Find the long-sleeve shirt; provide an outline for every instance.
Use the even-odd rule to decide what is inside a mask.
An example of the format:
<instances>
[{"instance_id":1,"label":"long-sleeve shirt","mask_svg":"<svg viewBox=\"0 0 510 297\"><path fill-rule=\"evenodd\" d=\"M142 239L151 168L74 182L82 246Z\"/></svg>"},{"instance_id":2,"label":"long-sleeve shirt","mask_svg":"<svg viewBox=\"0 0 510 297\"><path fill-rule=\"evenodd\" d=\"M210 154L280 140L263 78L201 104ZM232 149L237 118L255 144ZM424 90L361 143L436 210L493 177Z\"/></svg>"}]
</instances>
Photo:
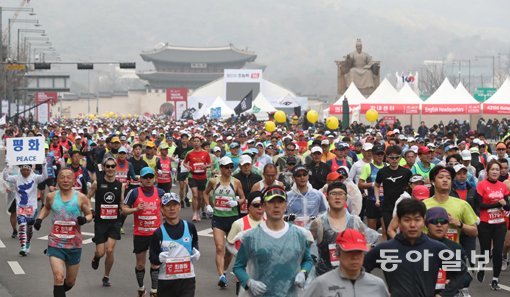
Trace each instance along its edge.
<instances>
[{"instance_id":1,"label":"long-sleeve shirt","mask_svg":"<svg viewBox=\"0 0 510 297\"><path fill-rule=\"evenodd\" d=\"M36 174L31 172L29 176L25 178L21 174L17 175L10 175L6 167L3 172L3 179L8 182L15 184L16 189L15 192L16 201L18 210L21 207L31 207L35 211L37 208L37 187L38 183L45 181L48 177L46 164L44 164L42 168L42 174Z\"/></svg>"}]
</instances>

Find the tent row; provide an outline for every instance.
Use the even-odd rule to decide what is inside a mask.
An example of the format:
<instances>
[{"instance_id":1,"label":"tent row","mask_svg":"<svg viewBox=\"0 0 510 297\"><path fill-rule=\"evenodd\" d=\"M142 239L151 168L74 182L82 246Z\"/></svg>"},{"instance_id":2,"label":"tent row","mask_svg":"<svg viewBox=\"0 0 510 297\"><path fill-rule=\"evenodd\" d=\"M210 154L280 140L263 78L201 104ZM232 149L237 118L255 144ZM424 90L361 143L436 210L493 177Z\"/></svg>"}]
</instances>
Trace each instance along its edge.
<instances>
[{"instance_id":1,"label":"tent row","mask_svg":"<svg viewBox=\"0 0 510 297\"><path fill-rule=\"evenodd\" d=\"M428 115L448 115L477 114L481 113L488 114L510 114L510 78L507 78L495 94L483 103L476 101L461 82L455 89L446 77L440 86L426 101L422 101L418 96L407 83L399 92L392 86L387 79L384 79L376 90L366 99L352 82L349 87L343 95L333 104L329 108L325 113L332 115L342 115L342 102L346 96L348 100L350 110L358 110L363 113L370 109L375 109L380 114L406 114L411 115L415 114Z\"/></svg>"}]
</instances>

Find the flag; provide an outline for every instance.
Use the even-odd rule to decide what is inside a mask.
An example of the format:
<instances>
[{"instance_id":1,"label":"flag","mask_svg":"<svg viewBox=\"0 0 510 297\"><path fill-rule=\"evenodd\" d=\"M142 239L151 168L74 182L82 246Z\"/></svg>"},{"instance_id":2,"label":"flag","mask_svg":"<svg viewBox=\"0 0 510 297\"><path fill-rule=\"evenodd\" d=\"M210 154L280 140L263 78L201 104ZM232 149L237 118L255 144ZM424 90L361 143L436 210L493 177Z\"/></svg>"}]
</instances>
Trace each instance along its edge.
<instances>
[{"instance_id":1,"label":"flag","mask_svg":"<svg viewBox=\"0 0 510 297\"><path fill-rule=\"evenodd\" d=\"M237 115L241 114L241 113L251 109L252 107L252 97L253 91L251 90L239 103L234 109L234 110Z\"/></svg>"},{"instance_id":2,"label":"flag","mask_svg":"<svg viewBox=\"0 0 510 297\"><path fill-rule=\"evenodd\" d=\"M213 119L220 119L221 117L221 107L217 107L215 108L211 108L210 111L210 118Z\"/></svg>"}]
</instances>

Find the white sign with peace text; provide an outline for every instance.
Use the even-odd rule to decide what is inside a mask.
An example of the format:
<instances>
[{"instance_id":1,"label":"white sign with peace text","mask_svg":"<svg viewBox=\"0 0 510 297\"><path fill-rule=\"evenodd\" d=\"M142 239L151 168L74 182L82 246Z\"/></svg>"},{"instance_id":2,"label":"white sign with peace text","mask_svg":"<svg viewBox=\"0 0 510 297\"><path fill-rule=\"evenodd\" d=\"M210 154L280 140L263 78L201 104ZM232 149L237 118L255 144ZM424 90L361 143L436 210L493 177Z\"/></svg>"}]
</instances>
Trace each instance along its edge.
<instances>
[{"instance_id":1,"label":"white sign with peace text","mask_svg":"<svg viewBox=\"0 0 510 297\"><path fill-rule=\"evenodd\" d=\"M23 137L19 138L6 138L6 151L7 155L6 159L9 165L36 164L41 164L45 162L45 141L44 137Z\"/></svg>"}]
</instances>

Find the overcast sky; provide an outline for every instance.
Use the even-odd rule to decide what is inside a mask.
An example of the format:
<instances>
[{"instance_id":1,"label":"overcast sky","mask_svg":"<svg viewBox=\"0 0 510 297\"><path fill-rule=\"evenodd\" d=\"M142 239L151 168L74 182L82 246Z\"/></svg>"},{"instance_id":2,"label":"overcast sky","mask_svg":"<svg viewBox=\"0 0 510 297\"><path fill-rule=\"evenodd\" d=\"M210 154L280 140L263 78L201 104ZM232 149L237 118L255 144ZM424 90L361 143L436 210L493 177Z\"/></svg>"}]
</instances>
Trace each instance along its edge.
<instances>
[{"instance_id":1,"label":"overcast sky","mask_svg":"<svg viewBox=\"0 0 510 297\"><path fill-rule=\"evenodd\" d=\"M510 33L510 1L502 0L481 1L449 0L407 1L385 0L350 1L334 0L215 0L180 0L31 0L30 4L64 61L136 61L138 69L150 69L151 65L142 61L139 55L141 51L150 49L160 42L167 42L174 45L219 46L231 43L240 48L246 48L259 54L256 62L267 65L265 77L296 92L308 94L336 94L336 67L334 62L353 50L357 38L362 38L365 51L381 62L383 75L393 76L396 71L416 71L425 60L448 59L474 59L474 55L493 55L510 52L508 37ZM17 7L21 0L1 0L1 6ZM3 24L7 25L7 18L13 14L5 12ZM17 29L28 25L16 24ZM488 64L487 60L478 63Z\"/></svg>"}]
</instances>

